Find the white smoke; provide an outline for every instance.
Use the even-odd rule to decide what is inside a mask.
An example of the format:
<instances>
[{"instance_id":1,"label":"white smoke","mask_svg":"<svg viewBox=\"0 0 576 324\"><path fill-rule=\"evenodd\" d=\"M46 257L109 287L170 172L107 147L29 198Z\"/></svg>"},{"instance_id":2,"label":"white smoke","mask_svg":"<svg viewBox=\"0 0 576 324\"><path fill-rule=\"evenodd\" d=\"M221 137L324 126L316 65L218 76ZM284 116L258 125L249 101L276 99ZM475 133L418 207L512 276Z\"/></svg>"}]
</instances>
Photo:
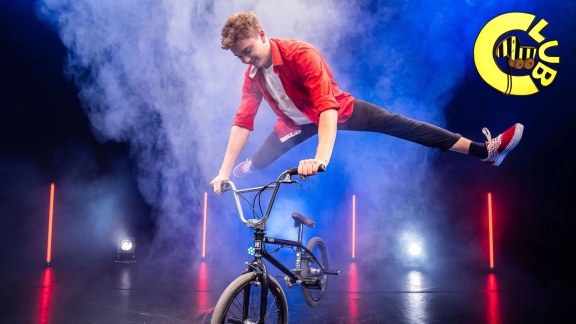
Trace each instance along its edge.
<instances>
[{"instance_id":1,"label":"white smoke","mask_svg":"<svg viewBox=\"0 0 576 324\"><path fill-rule=\"evenodd\" d=\"M239 103L243 72L247 68L228 52L220 48L220 28L230 14L241 11L254 11L270 37L301 39L314 44L323 51L342 88L392 110L434 123L443 124L442 108L450 98L450 91L463 77L467 50L459 37L451 39L448 34L457 35L457 25L473 16L480 5L469 3L456 6L465 14L459 15L449 10L455 6L452 1L413 3L394 1L383 4L374 1L308 0L275 1L263 0L244 1L206 0L143 1L81 0L40 0L37 9L39 16L53 24L68 50L67 73L73 77L80 91L79 95L96 137L101 141L128 142L136 166L139 188L147 202L154 208L157 228L155 235L155 252L180 251L193 254L190 249L198 246L203 193L212 191L208 184L220 167L232 119ZM351 185L350 191L358 187L377 208L383 194L388 193L389 203L398 198L401 204L390 212L392 219L402 219L408 211L420 210L427 204L419 188L429 179L425 169L429 156L415 146L397 147L392 140L380 136L359 141L342 136L332 161L340 161L345 171L356 172L359 161L373 161L363 167L385 177L372 177L368 187L363 180ZM260 144L275 120L269 110L262 107L247 150ZM212 235L227 235L226 226L219 226ZM419 197L414 203L410 197Z\"/></svg>"},{"instance_id":2,"label":"white smoke","mask_svg":"<svg viewBox=\"0 0 576 324\"><path fill-rule=\"evenodd\" d=\"M226 51L220 49L220 29L227 16L238 11L255 11L269 33L285 37L295 37L305 35L307 40L320 42L330 33L336 42L339 36L332 31L339 29L345 20L337 19L348 11L337 1L292 1L279 4L268 1L128 1L89 0L47 0L39 2L37 10L40 16L54 24L68 52L67 73L73 77L80 91L79 95L96 137L101 141L128 142L136 165L139 187L146 201L154 207L157 220L156 247L159 252L197 246L197 239L193 238L201 218L202 193L210 190L208 183L218 170L224 151L233 115L239 102L241 81L245 67ZM183 242L180 246L173 245L175 240Z\"/></svg>"}]
</instances>

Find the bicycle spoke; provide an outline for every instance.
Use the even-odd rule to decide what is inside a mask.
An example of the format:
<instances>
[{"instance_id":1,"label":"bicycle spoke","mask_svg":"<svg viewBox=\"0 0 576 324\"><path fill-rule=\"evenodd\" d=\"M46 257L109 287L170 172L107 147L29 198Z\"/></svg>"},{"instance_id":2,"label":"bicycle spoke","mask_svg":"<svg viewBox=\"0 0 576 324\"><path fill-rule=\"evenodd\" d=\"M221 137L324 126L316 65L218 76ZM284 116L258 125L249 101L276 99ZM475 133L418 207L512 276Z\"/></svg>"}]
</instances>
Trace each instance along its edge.
<instances>
[{"instance_id":1,"label":"bicycle spoke","mask_svg":"<svg viewBox=\"0 0 576 324\"><path fill-rule=\"evenodd\" d=\"M275 313L277 313L277 309L276 299L274 296L273 297L270 291L269 291L268 295L268 299L272 298L273 302L270 305L266 312L266 317L267 319L270 315L273 309L276 309L274 312Z\"/></svg>"},{"instance_id":2,"label":"bicycle spoke","mask_svg":"<svg viewBox=\"0 0 576 324\"><path fill-rule=\"evenodd\" d=\"M260 318L260 304L262 300L261 295L261 285L254 281L251 281L246 284L233 298L224 318L224 323L257 323ZM279 293L277 284L271 286L267 295L268 302L265 308L264 319L267 323L272 323L279 322L279 318L283 317L287 309L280 306L277 295Z\"/></svg>"}]
</instances>

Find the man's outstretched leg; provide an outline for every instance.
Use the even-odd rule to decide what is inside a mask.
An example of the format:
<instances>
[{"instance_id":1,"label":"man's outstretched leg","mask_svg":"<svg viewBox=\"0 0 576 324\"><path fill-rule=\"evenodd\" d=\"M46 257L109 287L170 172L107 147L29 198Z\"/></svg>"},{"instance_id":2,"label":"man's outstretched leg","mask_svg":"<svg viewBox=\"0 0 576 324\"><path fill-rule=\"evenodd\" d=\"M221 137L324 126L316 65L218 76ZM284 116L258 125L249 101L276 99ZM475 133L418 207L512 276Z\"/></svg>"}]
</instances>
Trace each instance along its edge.
<instances>
[{"instance_id":1,"label":"man's outstretched leg","mask_svg":"<svg viewBox=\"0 0 576 324\"><path fill-rule=\"evenodd\" d=\"M487 142L474 142L457 134L431 124L408 118L402 115L392 113L380 107L360 100L356 100L353 116L347 121L338 125L338 130L364 131L381 133L417 143L428 147L440 149L444 151L450 150L474 156L489 164L499 166L508 153L514 149L520 141L523 133L524 126L518 123L493 139L486 127L482 130L487 138ZM241 177L267 166L290 149L317 133L317 126L313 124L302 125L302 133L282 143L273 131L252 158L241 163L234 168L233 173L236 177Z\"/></svg>"},{"instance_id":2,"label":"man's outstretched leg","mask_svg":"<svg viewBox=\"0 0 576 324\"><path fill-rule=\"evenodd\" d=\"M402 115L390 112L383 108L367 102L356 100L352 117L347 121L339 125L339 129L346 130L375 132L385 134L444 151L450 150L477 157L487 163L498 166L510 151L515 148L521 139L524 128L522 124L516 124L495 138L491 138L490 133L485 127L482 131L487 137L487 142L474 142L458 134L428 123L412 119Z\"/></svg>"}]
</instances>

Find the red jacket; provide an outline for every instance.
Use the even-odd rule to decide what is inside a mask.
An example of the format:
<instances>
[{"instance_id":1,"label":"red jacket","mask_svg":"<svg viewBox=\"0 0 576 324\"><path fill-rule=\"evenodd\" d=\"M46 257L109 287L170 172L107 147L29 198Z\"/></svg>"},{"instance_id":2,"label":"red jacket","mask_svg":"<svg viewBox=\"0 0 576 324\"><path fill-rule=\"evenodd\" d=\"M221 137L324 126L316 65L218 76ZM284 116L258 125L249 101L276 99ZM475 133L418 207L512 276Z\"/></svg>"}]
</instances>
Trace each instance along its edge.
<instances>
[{"instance_id":1,"label":"red jacket","mask_svg":"<svg viewBox=\"0 0 576 324\"><path fill-rule=\"evenodd\" d=\"M310 44L294 40L270 39L273 70L279 77L288 96L299 110L303 112L313 123L318 124L320 113L328 109L334 108L338 110L338 122L341 123L347 120L352 114L355 99L349 94L340 90L333 78L331 70L319 51ZM268 91L262 70L250 65L245 73L245 78L242 90L242 101L232 125L244 127L252 131L254 127L254 119L263 96L279 117L278 121L274 128L279 138L283 141L299 133L300 127L280 110L277 103Z\"/></svg>"}]
</instances>

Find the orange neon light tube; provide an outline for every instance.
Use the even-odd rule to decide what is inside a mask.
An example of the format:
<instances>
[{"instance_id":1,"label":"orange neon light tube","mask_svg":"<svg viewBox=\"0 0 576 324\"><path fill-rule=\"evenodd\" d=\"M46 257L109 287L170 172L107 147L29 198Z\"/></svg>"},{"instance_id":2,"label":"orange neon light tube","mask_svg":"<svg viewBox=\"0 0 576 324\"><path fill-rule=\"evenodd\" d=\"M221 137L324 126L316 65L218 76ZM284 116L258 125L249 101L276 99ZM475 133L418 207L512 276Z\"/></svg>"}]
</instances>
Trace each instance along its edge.
<instances>
[{"instance_id":1,"label":"orange neon light tube","mask_svg":"<svg viewBox=\"0 0 576 324\"><path fill-rule=\"evenodd\" d=\"M204 195L204 204L203 219L203 223L202 242L202 258L205 258L206 254L206 233L207 213L207 192L205 192Z\"/></svg>"},{"instance_id":2,"label":"orange neon light tube","mask_svg":"<svg viewBox=\"0 0 576 324\"><path fill-rule=\"evenodd\" d=\"M488 206L489 236L489 243L490 263L490 268L493 269L494 267L494 261L493 240L493 222L492 201L492 197L491 193L488 193Z\"/></svg>"},{"instance_id":3,"label":"orange neon light tube","mask_svg":"<svg viewBox=\"0 0 576 324\"><path fill-rule=\"evenodd\" d=\"M353 260L355 257L355 253L356 235L355 236L356 229L356 197L354 194L352 197L352 256Z\"/></svg>"},{"instance_id":4,"label":"orange neon light tube","mask_svg":"<svg viewBox=\"0 0 576 324\"><path fill-rule=\"evenodd\" d=\"M46 259L47 265L49 265L51 261L52 247L52 237L53 223L54 201L55 187L54 183L52 183L50 189L50 197L49 210L48 229L47 250L47 254Z\"/></svg>"}]
</instances>

